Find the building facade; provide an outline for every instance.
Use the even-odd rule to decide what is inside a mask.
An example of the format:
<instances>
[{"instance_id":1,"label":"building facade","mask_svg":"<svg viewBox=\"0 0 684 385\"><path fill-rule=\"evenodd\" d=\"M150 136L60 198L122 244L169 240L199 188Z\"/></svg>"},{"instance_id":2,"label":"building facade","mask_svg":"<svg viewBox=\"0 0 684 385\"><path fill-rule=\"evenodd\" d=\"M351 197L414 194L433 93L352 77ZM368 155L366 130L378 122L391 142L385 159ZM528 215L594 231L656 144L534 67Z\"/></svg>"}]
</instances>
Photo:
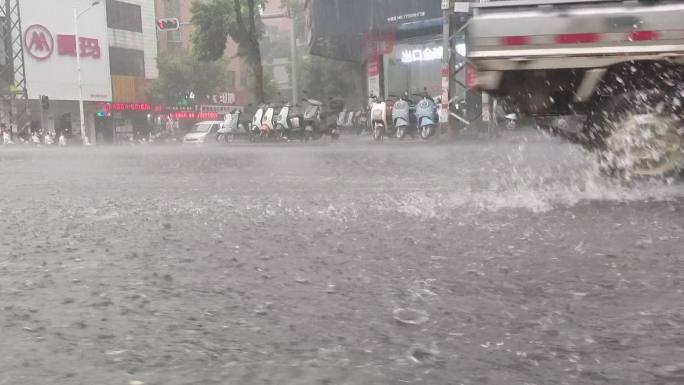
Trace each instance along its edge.
<instances>
[{"instance_id":1,"label":"building facade","mask_svg":"<svg viewBox=\"0 0 684 385\"><path fill-rule=\"evenodd\" d=\"M27 131L51 131L77 142L81 139L81 124L79 99L83 99L84 113L84 133L92 143L113 141L116 129L115 116L103 116L102 112L105 106L115 102L144 102L146 82L157 77L156 59L157 47L154 0L110 0L95 2L75 0L46 1L40 0L18 0L21 11L22 41L28 99L27 123L14 129L16 134L25 135ZM80 53L80 71L76 53ZM78 16L74 22L74 11Z\"/></svg>"},{"instance_id":2,"label":"building facade","mask_svg":"<svg viewBox=\"0 0 684 385\"><path fill-rule=\"evenodd\" d=\"M156 14L154 0L106 0L107 31L108 35L112 94L112 104L147 104L146 88L150 80L156 79L158 75L157 64L157 45ZM152 128L146 112L133 110L112 112L110 106L101 104L96 114L96 140L100 143L115 143L131 139L132 137L144 135Z\"/></svg>"},{"instance_id":3,"label":"building facade","mask_svg":"<svg viewBox=\"0 0 684 385\"><path fill-rule=\"evenodd\" d=\"M23 54L25 63L26 86L29 100L27 124L17 129L19 135L26 135L40 129L55 131L58 135L63 134L68 137L81 138L81 123L78 100L82 97L84 101L86 135L94 141L94 114L98 102L107 102L112 100L112 93L109 63L109 46L107 32L105 7L101 4L93 6L76 0L66 0L58 2L48 2L37 0L20 0ZM79 70L77 58L77 49L81 57L81 87L79 87ZM49 104L42 108L40 101L41 97L49 97ZM74 21L74 10L79 13L77 25ZM76 26L78 26L78 42L76 38Z\"/></svg>"}]
</instances>

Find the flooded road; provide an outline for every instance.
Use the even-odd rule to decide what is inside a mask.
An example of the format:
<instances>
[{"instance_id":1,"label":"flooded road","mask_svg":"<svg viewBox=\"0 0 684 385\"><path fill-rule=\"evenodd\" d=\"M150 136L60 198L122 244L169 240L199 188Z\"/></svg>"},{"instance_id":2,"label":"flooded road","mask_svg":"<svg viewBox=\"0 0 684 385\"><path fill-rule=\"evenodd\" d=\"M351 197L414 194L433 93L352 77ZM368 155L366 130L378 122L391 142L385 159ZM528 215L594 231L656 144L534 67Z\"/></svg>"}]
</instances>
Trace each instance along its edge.
<instances>
[{"instance_id":1,"label":"flooded road","mask_svg":"<svg viewBox=\"0 0 684 385\"><path fill-rule=\"evenodd\" d=\"M0 148L0 229L0 384L434 384L676 384L684 382L684 186L679 182L638 182L628 185L604 179L595 172L591 157L572 145L531 133L511 133L492 141L464 140L456 144L394 143L373 144L354 138L330 145L237 145L230 147Z\"/></svg>"}]
</instances>

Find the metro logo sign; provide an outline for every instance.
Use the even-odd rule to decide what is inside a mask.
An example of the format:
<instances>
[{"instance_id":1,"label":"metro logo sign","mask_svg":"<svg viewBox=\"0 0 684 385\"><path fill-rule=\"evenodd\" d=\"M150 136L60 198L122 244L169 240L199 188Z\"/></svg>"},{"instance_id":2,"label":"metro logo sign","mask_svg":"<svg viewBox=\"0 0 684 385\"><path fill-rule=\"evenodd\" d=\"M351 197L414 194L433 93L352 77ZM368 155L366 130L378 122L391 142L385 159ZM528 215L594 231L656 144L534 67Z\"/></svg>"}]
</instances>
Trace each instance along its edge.
<instances>
[{"instance_id":1,"label":"metro logo sign","mask_svg":"<svg viewBox=\"0 0 684 385\"><path fill-rule=\"evenodd\" d=\"M24 35L24 44L26 49L30 56L39 61L43 61L49 58L53 54L55 42L52 35L48 29L41 25L36 24L27 28ZM99 59L101 55L101 50L98 39L83 37L79 37L79 48L81 57L84 58L90 57L95 59ZM76 56L76 40L75 35L57 35L58 56Z\"/></svg>"},{"instance_id":2,"label":"metro logo sign","mask_svg":"<svg viewBox=\"0 0 684 385\"><path fill-rule=\"evenodd\" d=\"M37 60L42 61L47 59L52 55L54 48L54 41L50 32L42 25L35 24L25 29L24 40L25 47L30 56Z\"/></svg>"}]
</instances>

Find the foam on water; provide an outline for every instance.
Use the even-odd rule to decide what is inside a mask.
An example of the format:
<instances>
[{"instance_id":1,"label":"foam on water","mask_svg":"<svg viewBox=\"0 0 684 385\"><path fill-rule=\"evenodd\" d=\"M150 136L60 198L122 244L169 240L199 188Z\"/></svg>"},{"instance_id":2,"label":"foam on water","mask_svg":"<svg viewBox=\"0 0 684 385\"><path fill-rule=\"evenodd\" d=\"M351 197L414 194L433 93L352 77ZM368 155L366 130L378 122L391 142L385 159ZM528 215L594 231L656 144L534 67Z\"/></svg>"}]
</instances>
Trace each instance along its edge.
<instances>
[{"instance_id":1,"label":"foam on water","mask_svg":"<svg viewBox=\"0 0 684 385\"><path fill-rule=\"evenodd\" d=\"M551 163L541 166L539 162L530 160L523 145L516 151L506 155L507 161L496 165L496 171L490 173L489 177L481 174L477 177L480 183L463 183L448 191L424 191L403 193L377 206L380 211L397 211L410 216L427 218L451 216L455 210L470 212L495 211L505 209L525 209L534 212L544 212L560 207L566 207L589 201L607 201L619 203L642 201L666 201L684 198L684 186L680 180L670 179L646 179L627 182L611 178L600 172L595 156L576 147L569 147L563 163ZM485 187L481 187L483 178L487 179Z\"/></svg>"}]
</instances>

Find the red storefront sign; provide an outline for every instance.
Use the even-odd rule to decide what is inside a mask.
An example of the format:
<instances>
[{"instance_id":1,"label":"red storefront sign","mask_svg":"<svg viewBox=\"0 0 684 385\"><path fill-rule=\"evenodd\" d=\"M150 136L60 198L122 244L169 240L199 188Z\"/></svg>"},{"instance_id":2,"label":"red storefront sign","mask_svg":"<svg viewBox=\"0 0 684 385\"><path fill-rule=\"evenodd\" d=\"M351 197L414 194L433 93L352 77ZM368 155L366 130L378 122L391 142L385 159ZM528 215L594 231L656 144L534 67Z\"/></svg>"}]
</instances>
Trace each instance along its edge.
<instances>
[{"instance_id":1,"label":"red storefront sign","mask_svg":"<svg viewBox=\"0 0 684 385\"><path fill-rule=\"evenodd\" d=\"M368 66L368 76L378 76L379 74L379 63L376 58L376 60L374 61L369 61Z\"/></svg>"},{"instance_id":2,"label":"red storefront sign","mask_svg":"<svg viewBox=\"0 0 684 385\"><path fill-rule=\"evenodd\" d=\"M80 55L82 58L91 57L95 59L99 59L101 55L101 50L97 39L83 37L79 37L79 45ZM76 40L75 35L57 35L58 54L61 55L76 56Z\"/></svg>"},{"instance_id":3,"label":"red storefront sign","mask_svg":"<svg viewBox=\"0 0 684 385\"><path fill-rule=\"evenodd\" d=\"M146 103L102 103L102 110L107 113L114 112L136 111L149 112L163 112L166 108L162 105L153 105Z\"/></svg>"},{"instance_id":4,"label":"red storefront sign","mask_svg":"<svg viewBox=\"0 0 684 385\"><path fill-rule=\"evenodd\" d=\"M110 116L112 112L144 112L160 114L168 114L170 118L178 120L216 120L220 118L219 112L199 112L195 111L193 106L167 106L159 104L139 103L101 103L101 109L105 114L105 116Z\"/></svg>"},{"instance_id":5,"label":"red storefront sign","mask_svg":"<svg viewBox=\"0 0 684 385\"><path fill-rule=\"evenodd\" d=\"M41 25L36 24L26 28L24 36L24 44L26 49L30 56L37 60L42 61L47 59L54 53L55 43L52 33L45 27ZM101 49L98 39L85 37L79 37L78 49L82 58L87 58L100 59L101 55ZM58 34L56 40L57 50L57 54L61 56L76 56L77 51L75 35L70 35Z\"/></svg>"}]
</instances>

